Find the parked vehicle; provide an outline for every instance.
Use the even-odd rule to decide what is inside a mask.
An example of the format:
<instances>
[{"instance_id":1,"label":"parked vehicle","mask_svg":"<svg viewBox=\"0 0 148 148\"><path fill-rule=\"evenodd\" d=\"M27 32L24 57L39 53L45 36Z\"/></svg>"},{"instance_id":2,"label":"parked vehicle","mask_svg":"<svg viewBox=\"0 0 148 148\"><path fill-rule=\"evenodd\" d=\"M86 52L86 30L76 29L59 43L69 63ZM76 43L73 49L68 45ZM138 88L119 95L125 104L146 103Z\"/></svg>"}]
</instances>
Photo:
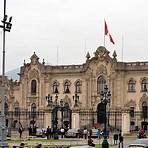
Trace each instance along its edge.
<instances>
[{"instance_id":1,"label":"parked vehicle","mask_svg":"<svg viewBox=\"0 0 148 148\"><path fill-rule=\"evenodd\" d=\"M78 130L80 129L70 129L65 133L65 137L66 137L69 138L67 137L72 138L77 138L78 136Z\"/></svg>"},{"instance_id":2,"label":"parked vehicle","mask_svg":"<svg viewBox=\"0 0 148 148\"><path fill-rule=\"evenodd\" d=\"M146 138L144 139L139 139L135 140L132 144L129 145L129 148L148 148L148 139Z\"/></svg>"},{"instance_id":3,"label":"parked vehicle","mask_svg":"<svg viewBox=\"0 0 148 148\"><path fill-rule=\"evenodd\" d=\"M48 129L44 128L37 128L36 131L36 136L39 137L46 137L46 130Z\"/></svg>"}]
</instances>

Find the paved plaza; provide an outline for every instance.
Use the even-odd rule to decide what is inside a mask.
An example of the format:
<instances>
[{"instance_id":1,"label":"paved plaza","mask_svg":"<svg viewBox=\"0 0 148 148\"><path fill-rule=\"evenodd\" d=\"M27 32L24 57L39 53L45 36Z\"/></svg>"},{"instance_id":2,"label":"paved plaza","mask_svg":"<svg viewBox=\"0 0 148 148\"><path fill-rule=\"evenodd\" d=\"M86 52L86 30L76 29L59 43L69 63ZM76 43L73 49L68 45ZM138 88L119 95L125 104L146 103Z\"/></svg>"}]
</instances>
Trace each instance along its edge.
<instances>
[{"instance_id":1,"label":"paved plaza","mask_svg":"<svg viewBox=\"0 0 148 148\"><path fill-rule=\"evenodd\" d=\"M37 143L41 143L43 145L48 145L52 146L59 145L57 146L62 145L70 146L79 145L87 145L87 139L77 138L59 138L59 140L51 140L47 141L46 138L27 137L26 133L24 133L22 139L21 139L22 141L21 142L22 142L29 146L32 145L36 145ZM17 132L14 132L12 137L10 141L8 141L9 145L10 146L14 146L12 145L18 146L20 143L18 140L20 140L19 136ZM132 135L125 135L124 138L124 148L128 147L128 145L132 143L136 138L136 134ZM118 145L114 145L113 136L114 135L110 135L110 139L109 137L108 141L110 144L112 148L118 148ZM94 138L93 141L96 144L101 144L103 139L99 140Z\"/></svg>"}]
</instances>

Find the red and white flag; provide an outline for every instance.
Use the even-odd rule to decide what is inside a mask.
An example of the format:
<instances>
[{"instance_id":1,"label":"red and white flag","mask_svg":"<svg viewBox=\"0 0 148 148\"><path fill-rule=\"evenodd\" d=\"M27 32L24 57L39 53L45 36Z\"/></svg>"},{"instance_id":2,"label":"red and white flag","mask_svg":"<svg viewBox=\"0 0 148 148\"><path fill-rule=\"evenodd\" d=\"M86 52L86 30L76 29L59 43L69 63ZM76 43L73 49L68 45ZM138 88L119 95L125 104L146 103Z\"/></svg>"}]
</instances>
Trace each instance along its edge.
<instances>
[{"instance_id":1,"label":"red and white flag","mask_svg":"<svg viewBox=\"0 0 148 148\"><path fill-rule=\"evenodd\" d=\"M104 26L105 24L104 29L104 34L107 35L109 31L108 30L107 24L105 20L104 24L105 22Z\"/></svg>"},{"instance_id":2,"label":"red and white flag","mask_svg":"<svg viewBox=\"0 0 148 148\"><path fill-rule=\"evenodd\" d=\"M106 35L109 36L109 39L112 44L116 44L115 43L110 33L109 32L107 24L105 20L104 21L104 47L105 45L105 37Z\"/></svg>"},{"instance_id":3,"label":"red and white flag","mask_svg":"<svg viewBox=\"0 0 148 148\"><path fill-rule=\"evenodd\" d=\"M110 43L111 41L114 45L115 43L111 35L109 33Z\"/></svg>"}]
</instances>

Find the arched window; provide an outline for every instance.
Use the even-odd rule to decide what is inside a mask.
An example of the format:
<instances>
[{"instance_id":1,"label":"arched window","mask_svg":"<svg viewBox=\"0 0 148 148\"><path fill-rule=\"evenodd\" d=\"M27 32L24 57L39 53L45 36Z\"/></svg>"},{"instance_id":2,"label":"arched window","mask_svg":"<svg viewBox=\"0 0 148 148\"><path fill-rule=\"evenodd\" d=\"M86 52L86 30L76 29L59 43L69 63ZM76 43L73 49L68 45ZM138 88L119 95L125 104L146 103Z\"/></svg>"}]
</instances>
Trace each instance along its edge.
<instances>
[{"instance_id":1,"label":"arched window","mask_svg":"<svg viewBox=\"0 0 148 148\"><path fill-rule=\"evenodd\" d=\"M104 90L104 86L105 88L106 81L103 76L99 76L101 77L98 77L97 82L97 93L100 94L102 90L103 92Z\"/></svg>"},{"instance_id":2,"label":"arched window","mask_svg":"<svg viewBox=\"0 0 148 148\"><path fill-rule=\"evenodd\" d=\"M129 80L128 87L128 91L131 92L135 92L135 81L133 80Z\"/></svg>"},{"instance_id":3,"label":"arched window","mask_svg":"<svg viewBox=\"0 0 148 148\"><path fill-rule=\"evenodd\" d=\"M147 110L148 112L147 104L148 103L144 102L142 104L142 116L145 120L147 117Z\"/></svg>"},{"instance_id":4,"label":"arched window","mask_svg":"<svg viewBox=\"0 0 148 148\"><path fill-rule=\"evenodd\" d=\"M147 92L148 84L146 79L143 79L141 83L141 91L143 92Z\"/></svg>"},{"instance_id":5,"label":"arched window","mask_svg":"<svg viewBox=\"0 0 148 148\"><path fill-rule=\"evenodd\" d=\"M67 81L64 83L64 93L70 93L69 87L70 89L70 83L71 82Z\"/></svg>"},{"instance_id":6,"label":"arched window","mask_svg":"<svg viewBox=\"0 0 148 148\"><path fill-rule=\"evenodd\" d=\"M32 80L31 83L31 93L32 95L36 95L37 88L37 84L36 80Z\"/></svg>"},{"instance_id":7,"label":"arched window","mask_svg":"<svg viewBox=\"0 0 148 148\"><path fill-rule=\"evenodd\" d=\"M75 93L81 93L81 85L80 81L77 81L75 84Z\"/></svg>"},{"instance_id":8,"label":"arched window","mask_svg":"<svg viewBox=\"0 0 148 148\"><path fill-rule=\"evenodd\" d=\"M36 116L36 104L34 102L31 106L31 117L34 119Z\"/></svg>"},{"instance_id":9,"label":"arched window","mask_svg":"<svg viewBox=\"0 0 148 148\"><path fill-rule=\"evenodd\" d=\"M56 80L53 84L53 93L59 93L58 89L59 85L59 84Z\"/></svg>"}]
</instances>

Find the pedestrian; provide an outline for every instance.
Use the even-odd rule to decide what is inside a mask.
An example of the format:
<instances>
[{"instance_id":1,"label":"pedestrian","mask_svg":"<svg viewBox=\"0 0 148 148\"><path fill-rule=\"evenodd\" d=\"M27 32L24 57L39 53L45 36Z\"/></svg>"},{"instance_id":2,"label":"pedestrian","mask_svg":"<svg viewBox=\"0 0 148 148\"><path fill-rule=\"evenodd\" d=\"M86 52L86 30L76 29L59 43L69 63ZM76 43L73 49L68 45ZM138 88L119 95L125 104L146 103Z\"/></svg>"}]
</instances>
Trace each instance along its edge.
<instances>
[{"instance_id":1,"label":"pedestrian","mask_svg":"<svg viewBox=\"0 0 148 148\"><path fill-rule=\"evenodd\" d=\"M101 137L101 133L100 129L97 129L97 133L95 134L97 134L97 138L100 139Z\"/></svg>"},{"instance_id":2,"label":"pedestrian","mask_svg":"<svg viewBox=\"0 0 148 148\"><path fill-rule=\"evenodd\" d=\"M37 129L36 125L33 125L33 136L36 136Z\"/></svg>"},{"instance_id":3,"label":"pedestrian","mask_svg":"<svg viewBox=\"0 0 148 148\"><path fill-rule=\"evenodd\" d=\"M119 137L119 148L120 148L120 144L122 148L123 148L123 137L121 133L121 132L120 130Z\"/></svg>"},{"instance_id":4,"label":"pedestrian","mask_svg":"<svg viewBox=\"0 0 148 148\"><path fill-rule=\"evenodd\" d=\"M42 146L42 144L38 144L34 147L37 148L41 148Z\"/></svg>"},{"instance_id":5,"label":"pedestrian","mask_svg":"<svg viewBox=\"0 0 148 148\"><path fill-rule=\"evenodd\" d=\"M118 134L116 132L114 135L114 145L117 145L118 141Z\"/></svg>"},{"instance_id":6,"label":"pedestrian","mask_svg":"<svg viewBox=\"0 0 148 148\"><path fill-rule=\"evenodd\" d=\"M32 128L30 124L28 131L29 129L29 136L32 136Z\"/></svg>"},{"instance_id":7,"label":"pedestrian","mask_svg":"<svg viewBox=\"0 0 148 148\"><path fill-rule=\"evenodd\" d=\"M48 125L46 132L47 139L49 139L49 134L50 136L51 130L49 126Z\"/></svg>"},{"instance_id":8,"label":"pedestrian","mask_svg":"<svg viewBox=\"0 0 148 148\"><path fill-rule=\"evenodd\" d=\"M23 130L22 127L19 127L18 131L21 139L22 136L22 134Z\"/></svg>"},{"instance_id":9,"label":"pedestrian","mask_svg":"<svg viewBox=\"0 0 148 148\"><path fill-rule=\"evenodd\" d=\"M87 139L87 132L88 134L87 128L84 128L83 135L84 133L84 138Z\"/></svg>"},{"instance_id":10,"label":"pedestrian","mask_svg":"<svg viewBox=\"0 0 148 148\"><path fill-rule=\"evenodd\" d=\"M24 143L20 143L20 144L19 148L24 148L25 144Z\"/></svg>"},{"instance_id":11,"label":"pedestrian","mask_svg":"<svg viewBox=\"0 0 148 148\"><path fill-rule=\"evenodd\" d=\"M61 138L63 138L65 134L65 129L62 127L60 130L61 134Z\"/></svg>"},{"instance_id":12,"label":"pedestrian","mask_svg":"<svg viewBox=\"0 0 148 148\"><path fill-rule=\"evenodd\" d=\"M89 137L88 141L88 145L92 147L95 147L95 144L94 144L92 139Z\"/></svg>"},{"instance_id":13,"label":"pedestrian","mask_svg":"<svg viewBox=\"0 0 148 148\"><path fill-rule=\"evenodd\" d=\"M89 136L91 139L92 133L92 129L90 129L89 132Z\"/></svg>"}]
</instances>

